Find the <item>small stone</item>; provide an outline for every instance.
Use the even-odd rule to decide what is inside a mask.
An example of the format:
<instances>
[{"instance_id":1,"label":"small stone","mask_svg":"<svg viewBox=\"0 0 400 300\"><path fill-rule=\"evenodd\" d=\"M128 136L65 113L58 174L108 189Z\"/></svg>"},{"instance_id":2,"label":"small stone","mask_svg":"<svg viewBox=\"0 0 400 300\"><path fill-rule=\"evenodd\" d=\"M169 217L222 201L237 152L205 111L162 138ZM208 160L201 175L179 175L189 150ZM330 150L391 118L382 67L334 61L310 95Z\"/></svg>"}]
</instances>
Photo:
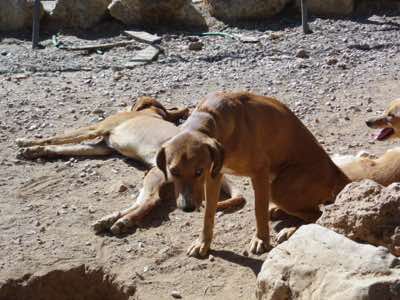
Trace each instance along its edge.
<instances>
[{"instance_id":1,"label":"small stone","mask_svg":"<svg viewBox=\"0 0 400 300\"><path fill-rule=\"evenodd\" d=\"M274 32L273 31L270 35L270 37L272 40L276 40L283 36L282 34Z\"/></svg>"},{"instance_id":2,"label":"small stone","mask_svg":"<svg viewBox=\"0 0 400 300\"><path fill-rule=\"evenodd\" d=\"M200 41L195 41L197 42L191 42L188 47L189 50L195 51L199 51L203 49L204 45L204 43Z\"/></svg>"},{"instance_id":3,"label":"small stone","mask_svg":"<svg viewBox=\"0 0 400 300\"><path fill-rule=\"evenodd\" d=\"M115 72L113 75L113 80L116 81L120 80L122 77L123 76L121 72Z\"/></svg>"},{"instance_id":4,"label":"small stone","mask_svg":"<svg viewBox=\"0 0 400 300\"><path fill-rule=\"evenodd\" d=\"M246 248L244 251L243 249L242 255L246 257L250 256L249 255L248 251Z\"/></svg>"},{"instance_id":5,"label":"small stone","mask_svg":"<svg viewBox=\"0 0 400 300\"><path fill-rule=\"evenodd\" d=\"M338 63L338 59L336 58L330 58L326 61L327 65L334 65Z\"/></svg>"},{"instance_id":6,"label":"small stone","mask_svg":"<svg viewBox=\"0 0 400 300\"><path fill-rule=\"evenodd\" d=\"M309 58L309 55L305 49L299 49L296 53L296 57L301 58Z\"/></svg>"},{"instance_id":7,"label":"small stone","mask_svg":"<svg viewBox=\"0 0 400 300\"><path fill-rule=\"evenodd\" d=\"M151 44L160 42L162 38L156 35L153 35L147 32L141 31L124 31L124 33L130 36L137 41Z\"/></svg>"},{"instance_id":8,"label":"small stone","mask_svg":"<svg viewBox=\"0 0 400 300\"><path fill-rule=\"evenodd\" d=\"M96 109L92 111L92 114L98 115L102 115L106 112L104 110L100 108L96 108Z\"/></svg>"},{"instance_id":9,"label":"small stone","mask_svg":"<svg viewBox=\"0 0 400 300\"><path fill-rule=\"evenodd\" d=\"M214 260L215 262L215 257L213 255L209 255L209 261L213 262Z\"/></svg>"},{"instance_id":10,"label":"small stone","mask_svg":"<svg viewBox=\"0 0 400 300\"><path fill-rule=\"evenodd\" d=\"M95 212L96 210L92 207L89 207L88 210L90 214L96 213Z\"/></svg>"},{"instance_id":11,"label":"small stone","mask_svg":"<svg viewBox=\"0 0 400 300\"><path fill-rule=\"evenodd\" d=\"M172 291L171 294L172 297L176 299L181 299L182 298L181 294L177 291Z\"/></svg>"},{"instance_id":12,"label":"small stone","mask_svg":"<svg viewBox=\"0 0 400 300\"><path fill-rule=\"evenodd\" d=\"M118 187L117 191L120 193L124 192L128 190L128 187L124 184L120 184Z\"/></svg>"}]
</instances>

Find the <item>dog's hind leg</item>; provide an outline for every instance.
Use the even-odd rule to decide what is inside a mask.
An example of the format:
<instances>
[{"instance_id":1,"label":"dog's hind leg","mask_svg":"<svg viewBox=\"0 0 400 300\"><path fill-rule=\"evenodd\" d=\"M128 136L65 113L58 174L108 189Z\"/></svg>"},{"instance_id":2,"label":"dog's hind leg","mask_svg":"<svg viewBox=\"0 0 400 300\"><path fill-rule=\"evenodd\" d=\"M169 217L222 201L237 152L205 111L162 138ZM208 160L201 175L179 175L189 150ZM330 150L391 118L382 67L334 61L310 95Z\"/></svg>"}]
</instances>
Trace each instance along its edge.
<instances>
[{"instance_id":1,"label":"dog's hind leg","mask_svg":"<svg viewBox=\"0 0 400 300\"><path fill-rule=\"evenodd\" d=\"M65 157L88 156L106 156L112 154L114 151L103 142L95 144L88 144L66 145L57 145L37 146L29 147L20 149L18 155L19 155L27 159L33 159L41 157L55 158L56 157Z\"/></svg>"},{"instance_id":2,"label":"dog's hind leg","mask_svg":"<svg viewBox=\"0 0 400 300\"><path fill-rule=\"evenodd\" d=\"M40 139L31 139L21 138L16 140L16 144L20 147L25 147L47 145L56 145L76 143L76 144L86 140L89 140L104 136L107 133L102 130L98 129L96 125L92 125L71 131L64 134L53 136L55 137Z\"/></svg>"},{"instance_id":3,"label":"dog's hind leg","mask_svg":"<svg viewBox=\"0 0 400 300\"><path fill-rule=\"evenodd\" d=\"M225 210L242 207L246 202L246 201L239 189L237 189L231 180L230 180L225 176L224 175L222 182L221 191L221 195L222 193L228 196L230 198L223 200L221 200L221 196L219 201L217 204L217 209L220 210Z\"/></svg>"}]
</instances>

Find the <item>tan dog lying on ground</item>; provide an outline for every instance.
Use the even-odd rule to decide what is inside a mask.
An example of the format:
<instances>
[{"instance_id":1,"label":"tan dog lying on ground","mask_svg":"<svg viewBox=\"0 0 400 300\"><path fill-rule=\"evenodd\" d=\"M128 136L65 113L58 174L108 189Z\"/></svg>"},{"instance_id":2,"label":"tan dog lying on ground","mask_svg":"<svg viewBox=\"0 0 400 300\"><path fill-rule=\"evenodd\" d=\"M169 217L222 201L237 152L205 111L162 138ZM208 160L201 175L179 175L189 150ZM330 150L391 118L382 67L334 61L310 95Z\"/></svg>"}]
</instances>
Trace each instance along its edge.
<instances>
[{"instance_id":1,"label":"tan dog lying on ground","mask_svg":"<svg viewBox=\"0 0 400 300\"><path fill-rule=\"evenodd\" d=\"M197 107L182 127L181 132L165 143L157 155L157 165L164 173L166 177L180 183L183 188L183 195L187 202L198 203L205 197L206 203L203 229L199 238L187 251L190 256L205 256L209 250L213 235L214 220L222 179L222 172L251 178L255 196L256 233L250 244L250 252L258 254L264 252L270 247L268 222L269 218L268 208L270 200L283 210L308 222L314 222L320 215L319 205L333 202L336 196L349 181L346 176L333 162L314 137L301 122L285 105L274 99L247 93L220 93L209 94Z\"/></svg>"},{"instance_id":2,"label":"tan dog lying on ground","mask_svg":"<svg viewBox=\"0 0 400 300\"><path fill-rule=\"evenodd\" d=\"M116 151L125 156L147 164L151 169L144 178L144 183L137 200L132 206L127 209L105 217L94 224L94 230L98 232L109 229L116 235L141 221L157 204L166 199L176 199L181 191L180 185L174 183L171 189L171 184L166 182L162 172L155 165L155 156L163 143L180 132L176 124L181 119L187 118L189 114L189 109L176 110L172 109L167 109L154 99L147 97L141 97L130 111L117 113L96 124L75 130L69 133L45 139L34 140L24 139L17 139L17 144L22 148L20 154L26 158L74 156L103 156L110 155ZM243 204L245 200L235 188L224 178L223 192L233 198L219 202L219 208L224 209ZM185 211L192 211L196 208L190 202L185 202L185 198L179 199L178 206ZM102 137L101 143L91 144L77 144L83 141L91 140Z\"/></svg>"},{"instance_id":3,"label":"tan dog lying on ground","mask_svg":"<svg viewBox=\"0 0 400 300\"><path fill-rule=\"evenodd\" d=\"M394 182L400 182L400 147L395 147L397 148L390 149L384 154L377 158L367 154L354 156L337 156L332 158L352 181L357 181L368 178L382 185L387 186ZM367 126L376 129L380 129L380 131L376 138L379 141L383 141L400 137L400 98L399 100L391 102L383 116L366 121Z\"/></svg>"}]
</instances>

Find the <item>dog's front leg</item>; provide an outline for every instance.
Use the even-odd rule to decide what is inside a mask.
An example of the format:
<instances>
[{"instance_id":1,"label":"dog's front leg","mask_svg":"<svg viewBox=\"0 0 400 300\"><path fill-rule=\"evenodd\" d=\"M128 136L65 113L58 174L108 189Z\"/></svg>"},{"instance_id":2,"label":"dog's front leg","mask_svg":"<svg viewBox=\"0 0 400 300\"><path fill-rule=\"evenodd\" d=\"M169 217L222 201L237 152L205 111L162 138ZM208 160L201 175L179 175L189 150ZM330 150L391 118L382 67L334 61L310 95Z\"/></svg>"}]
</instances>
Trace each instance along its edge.
<instances>
[{"instance_id":1,"label":"dog's front leg","mask_svg":"<svg viewBox=\"0 0 400 300\"><path fill-rule=\"evenodd\" d=\"M270 192L269 175L264 173L260 176L258 173L257 176L252 178L252 185L254 190L255 198L255 205L256 227L256 234L252 239L250 243L250 252L256 254L262 254L270 249L269 221L269 214L268 210L269 204Z\"/></svg>"},{"instance_id":2,"label":"dog's front leg","mask_svg":"<svg viewBox=\"0 0 400 300\"><path fill-rule=\"evenodd\" d=\"M205 189L205 213L204 218L203 229L199 239L194 242L189 248L187 254L194 257L205 257L209 250L213 235L213 230L215 217L222 181L222 174L218 174L215 178L208 178L206 182Z\"/></svg>"}]
</instances>

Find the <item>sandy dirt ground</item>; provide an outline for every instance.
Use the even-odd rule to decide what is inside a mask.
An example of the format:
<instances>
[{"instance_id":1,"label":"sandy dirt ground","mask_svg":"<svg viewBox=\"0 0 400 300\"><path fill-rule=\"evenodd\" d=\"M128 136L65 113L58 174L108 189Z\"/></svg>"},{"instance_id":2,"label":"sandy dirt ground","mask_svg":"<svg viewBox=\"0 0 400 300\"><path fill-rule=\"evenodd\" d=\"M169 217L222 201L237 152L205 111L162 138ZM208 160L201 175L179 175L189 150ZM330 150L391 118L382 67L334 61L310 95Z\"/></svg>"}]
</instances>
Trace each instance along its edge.
<instances>
[{"instance_id":1,"label":"sandy dirt ground","mask_svg":"<svg viewBox=\"0 0 400 300\"><path fill-rule=\"evenodd\" d=\"M121 156L88 159L20 160L16 156L18 150L14 142L17 137L43 137L98 121L130 104L139 95L153 95L168 106L193 106L203 95L216 90L248 90L279 98L295 111L329 153L353 154L364 149L377 154L396 145L388 142L380 143L372 141L374 132L365 126L365 119L376 115L392 100L400 97L400 16L382 15L343 20L313 19L311 23L314 34L303 36L298 18L276 19L264 24L248 24L238 27L227 27L215 22L213 29L257 37L260 43L248 44L222 37L200 37L204 46L201 51L190 51L187 46L196 38L191 34L161 32L164 54L151 64L130 69L124 67L135 52L145 46L139 43L110 50L104 53L67 52L51 46L51 32L42 38L43 50L31 51L28 35L23 33L2 35L0 44L0 286L13 279L27 280L30 274L71 266L99 267L119 285L136 290L131 299L171 299L174 291L184 299L254 299L256 276L266 255L248 257L243 254L255 229L253 194L248 179L235 178L247 199L247 205L237 212L218 214L210 258L202 260L187 257L185 251L200 232L203 212L187 213L173 209L173 203L162 207L141 226L124 236L95 235L89 226L92 222L105 215L128 206L138 194L144 174L143 168ZM64 32L60 38L67 44L80 44L127 39L121 33L121 26L112 23L101 26L94 32L77 34ZM118 192L121 182L129 186L126 192ZM85 293L77 287L77 293Z\"/></svg>"}]
</instances>

